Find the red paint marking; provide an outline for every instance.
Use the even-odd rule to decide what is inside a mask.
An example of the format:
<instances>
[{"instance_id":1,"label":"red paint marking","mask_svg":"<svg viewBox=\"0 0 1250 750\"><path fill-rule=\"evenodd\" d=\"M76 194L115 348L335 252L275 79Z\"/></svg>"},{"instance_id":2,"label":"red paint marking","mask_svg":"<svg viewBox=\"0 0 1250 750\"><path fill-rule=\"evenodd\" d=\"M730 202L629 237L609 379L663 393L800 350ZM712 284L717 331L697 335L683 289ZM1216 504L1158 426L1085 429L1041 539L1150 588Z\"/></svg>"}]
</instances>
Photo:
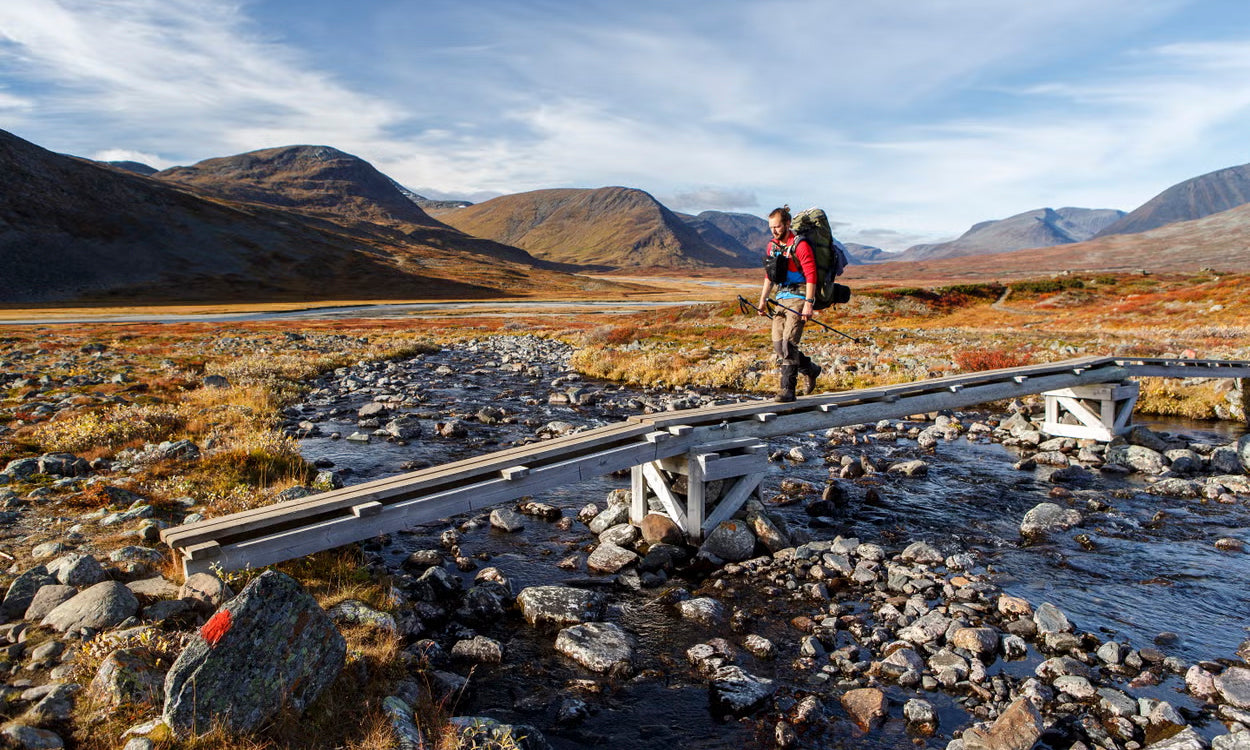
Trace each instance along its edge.
<instances>
[{"instance_id":1,"label":"red paint marking","mask_svg":"<svg viewBox=\"0 0 1250 750\"><path fill-rule=\"evenodd\" d=\"M227 610L221 610L211 617L200 630L200 634L210 646L215 646L224 635L230 630L232 624L231 613Z\"/></svg>"}]
</instances>

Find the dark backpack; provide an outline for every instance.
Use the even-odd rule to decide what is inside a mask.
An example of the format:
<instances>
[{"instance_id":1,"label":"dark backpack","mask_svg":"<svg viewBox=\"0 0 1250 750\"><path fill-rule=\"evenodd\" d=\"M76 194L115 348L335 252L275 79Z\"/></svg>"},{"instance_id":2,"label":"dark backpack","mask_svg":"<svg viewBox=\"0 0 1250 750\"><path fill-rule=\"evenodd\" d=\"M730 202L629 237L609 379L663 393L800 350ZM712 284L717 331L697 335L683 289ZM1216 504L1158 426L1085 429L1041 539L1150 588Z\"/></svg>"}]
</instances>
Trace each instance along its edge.
<instances>
[{"instance_id":1,"label":"dark backpack","mask_svg":"<svg viewBox=\"0 0 1250 750\"><path fill-rule=\"evenodd\" d=\"M850 301L850 287L835 283L836 277L842 273L849 262L845 247L833 237L830 224L824 211L818 208L811 208L796 214L791 223L792 231L806 240L812 249L817 268L816 298L813 305L814 309L824 309L832 305Z\"/></svg>"}]
</instances>

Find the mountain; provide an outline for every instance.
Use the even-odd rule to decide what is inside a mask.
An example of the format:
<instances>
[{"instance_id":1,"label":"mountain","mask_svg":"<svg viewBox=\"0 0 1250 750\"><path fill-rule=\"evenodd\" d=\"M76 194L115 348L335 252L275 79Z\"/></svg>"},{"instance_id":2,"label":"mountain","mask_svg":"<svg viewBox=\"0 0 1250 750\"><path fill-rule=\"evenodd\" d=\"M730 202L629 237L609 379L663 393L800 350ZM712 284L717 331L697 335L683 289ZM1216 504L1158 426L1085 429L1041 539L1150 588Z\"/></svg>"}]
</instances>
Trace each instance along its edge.
<instances>
[{"instance_id":1,"label":"mountain","mask_svg":"<svg viewBox=\"0 0 1250 750\"><path fill-rule=\"evenodd\" d=\"M104 163L130 172L146 176L150 176L158 171L157 169L141 162L129 161L110 161Z\"/></svg>"},{"instance_id":2,"label":"mountain","mask_svg":"<svg viewBox=\"0 0 1250 750\"><path fill-rule=\"evenodd\" d=\"M176 167L155 173L154 178L183 184L233 200L283 207L341 222L389 225L404 229L441 226L404 193L395 182L364 160L330 147L301 145L254 151L238 155L205 160L188 167Z\"/></svg>"},{"instance_id":3,"label":"mountain","mask_svg":"<svg viewBox=\"0 0 1250 750\"><path fill-rule=\"evenodd\" d=\"M1171 223L1196 219L1227 210L1250 202L1250 164L1219 170L1184 181L1167 189L1117 221L1101 230L1097 236L1138 233Z\"/></svg>"},{"instance_id":4,"label":"mountain","mask_svg":"<svg viewBox=\"0 0 1250 750\"><path fill-rule=\"evenodd\" d=\"M948 242L913 246L893 257L898 261L911 261L997 253L1029 248L1046 247L1083 241L1092 237L1102 228L1124 216L1123 212L1111 209L1062 208L1058 210L1043 208L1025 212L1003 219L980 222L956 239Z\"/></svg>"},{"instance_id":5,"label":"mountain","mask_svg":"<svg viewBox=\"0 0 1250 750\"><path fill-rule=\"evenodd\" d=\"M433 211L464 208L473 205L471 201L455 200L445 200L431 199L421 195L401 185L397 182L391 181L398 191L420 208L428 212Z\"/></svg>"},{"instance_id":6,"label":"mountain","mask_svg":"<svg viewBox=\"0 0 1250 750\"><path fill-rule=\"evenodd\" d=\"M877 247L850 242L844 242L850 261L850 265L870 264L895 260L899 254L894 252L889 252Z\"/></svg>"},{"instance_id":7,"label":"mountain","mask_svg":"<svg viewBox=\"0 0 1250 750\"><path fill-rule=\"evenodd\" d=\"M549 189L502 196L462 209L438 214L442 221L469 234L520 247L540 259L607 269L646 268L753 267L757 262L734 251L708 242L696 230L644 191L622 187L607 187L595 189Z\"/></svg>"},{"instance_id":8,"label":"mountain","mask_svg":"<svg viewBox=\"0 0 1250 750\"><path fill-rule=\"evenodd\" d=\"M1078 243L1036 248L978 256L976 263L969 263L967 258L959 257L874 265L862 278L918 284L921 280L962 281L1007 280L1073 271L1108 272L1192 273L1206 267L1225 273L1250 271L1250 203L1194 220L1170 224L1141 233L1109 235Z\"/></svg>"},{"instance_id":9,"label":"mountain","mask_svg":"<svg viewBox=\"0 0 1250 750\"><path fill-rule=\"evenodd\" d=\"M53 153L0 130L0 172L6 177L0 194L0 303L137 303L352 299L472 298L528 293L537 288L574 293L598 282L535 267L535 261L517 248L506 248L507 255L530 260L526 263L490 253L500 246L441 227L420 228L437 241L405 235L389 226L370 232L288 209L230 200L186 186L133 174L90 161Z\"/></svg>"}]
</instances>

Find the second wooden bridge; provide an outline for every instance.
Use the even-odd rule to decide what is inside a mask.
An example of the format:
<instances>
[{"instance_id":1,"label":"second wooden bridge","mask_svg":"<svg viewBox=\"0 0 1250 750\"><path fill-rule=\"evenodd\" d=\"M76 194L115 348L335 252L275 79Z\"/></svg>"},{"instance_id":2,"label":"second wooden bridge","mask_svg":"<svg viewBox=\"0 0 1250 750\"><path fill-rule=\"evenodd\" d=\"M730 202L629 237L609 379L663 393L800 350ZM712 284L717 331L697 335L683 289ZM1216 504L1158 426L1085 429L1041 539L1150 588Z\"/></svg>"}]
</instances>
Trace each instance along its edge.
<instances>
[{"instance_id":1,"label":"second wooden bridge","mask_svg":"<svg viewBox=\"0 0 1250 750\"><path fill-rule=\"evenodd\" d=\"M468 513L553 488L627 469L632 471L631 521L638 525L647 511L647 492L656 496L676 523L695 541L736 512L757 489L767 466L764 438L859 424L1037 394L1047 394L1047 432L1107 440L1128 428L1137 391L1133 376L1250 378L1250 362L1204 360L1091 357L1055 363L989 371L880 387L802 397L792 403L757 401L632 417L625 422L290 501L167 529L161 537L181 558L185 573L260 567L459 514ZM733 480L712 508L704 494L706 482ZM687 475L688 493L673 492L672 476Z\"/></svg>"}]
</instances>

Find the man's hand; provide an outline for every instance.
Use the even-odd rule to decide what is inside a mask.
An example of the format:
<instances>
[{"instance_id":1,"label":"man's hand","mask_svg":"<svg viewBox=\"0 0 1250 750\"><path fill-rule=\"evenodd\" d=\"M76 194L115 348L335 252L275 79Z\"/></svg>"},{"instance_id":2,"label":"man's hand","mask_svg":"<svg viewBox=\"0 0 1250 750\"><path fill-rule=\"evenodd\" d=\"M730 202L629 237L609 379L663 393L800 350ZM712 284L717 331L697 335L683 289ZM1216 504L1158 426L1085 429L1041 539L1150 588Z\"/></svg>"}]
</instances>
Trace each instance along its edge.
<instances>
[{"instance_id":1,"label":"man's hand","mask_svg":"<svg viewBox=\"0 0 1250 750\"><path fill-rule=\"evenodd\" d=\"M805 320L810 320L814 315L814 303L811 301L806 301L802 309L801 317Z\"/></svg>"},{"instance_id":2,"label":"man's hand","mask_svg":"<svg viewBox=\"0 0 1250 750\"><path fill-rule=\"evenodd\" d=\"M757 315L760 316L767 317L767 297L762 297L759 302L757 309Z\"/></svg>"}]
</instances>

